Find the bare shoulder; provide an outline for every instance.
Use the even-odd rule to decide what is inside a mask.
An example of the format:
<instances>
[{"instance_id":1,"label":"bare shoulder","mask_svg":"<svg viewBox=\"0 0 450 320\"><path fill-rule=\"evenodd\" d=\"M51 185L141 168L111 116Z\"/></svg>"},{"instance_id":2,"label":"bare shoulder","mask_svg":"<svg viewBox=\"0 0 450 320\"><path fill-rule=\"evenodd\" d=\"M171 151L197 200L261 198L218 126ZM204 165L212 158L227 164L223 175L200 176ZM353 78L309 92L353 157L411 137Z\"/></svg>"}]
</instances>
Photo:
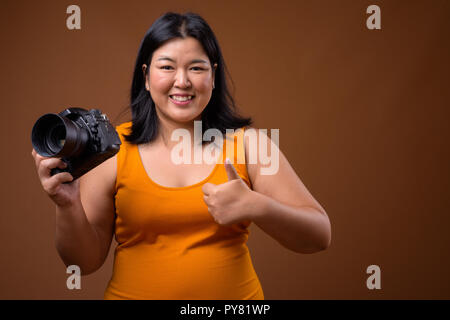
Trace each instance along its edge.
<instances>
[{"instance_id":1,"label":"bare shoulder","mask_svg":"<svg viewBox=\"0 0 450 320\"><path fill-rule=\"evenodd\" d=\"M279 147L279 130L258 129L253 127L248 127L245 131L244 140L247 169L254 191L261 193L281 202L282 203L298 207L303 206L315 207L321 211L326 212L310 193ZM270 138L268 134L270 131Z\"/></svg>"},{"instance_id":2,"label":"bare shoulder","mask_svg":"<svg viewBox=\"0 0 450 320\"><path fill-rule=\"evenodd\" d=\"M278 170L278 156L279 152L278 141L278 132L274 130L276 137L268 137L268 129L260 129L250 126L245 128L244 135L245 156L248 174L253 186L261 173L268 174L277 174Z\"/></svg>"}]
</instances>

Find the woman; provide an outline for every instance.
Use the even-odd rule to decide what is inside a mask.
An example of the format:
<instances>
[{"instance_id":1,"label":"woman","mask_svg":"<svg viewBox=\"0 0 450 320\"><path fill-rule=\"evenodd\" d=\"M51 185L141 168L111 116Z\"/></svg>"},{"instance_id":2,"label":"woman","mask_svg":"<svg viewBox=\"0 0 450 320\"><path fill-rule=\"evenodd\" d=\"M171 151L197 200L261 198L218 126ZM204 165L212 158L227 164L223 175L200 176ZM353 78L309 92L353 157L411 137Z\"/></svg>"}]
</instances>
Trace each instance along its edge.
<instances>
[{"instance_id":1,"label":"woman","mask_svg":"<svg viewBox=\"0 0 450 320\"><path fill-rule=\"evenodd\" d=\"M147 32L141 44L136 62L131 92L132 121L116 127L123 142L119 153L73 182L70 173L60 173L50 177L50 170L55 167L64 168L64 162L55 158L44 158L33 152L39 176L44 189L56 204L56 247L64 263L78 265L84 275L94 272L105 262L114 233L118 244L115 254L113 275L105 293L105 299L264 299L263 291L253 267L246 243L249 225L252 221L286 248L301 253L313 253L328 248L331 239L330 222L324 210L308 191L280 151L278 172L269 176L261 174L261 164L239 163L236 154L223 163L227 155L222 146L195 140L194 120L202 121L202 130L215 128L224 134L226 129L249 128L250 120L238 116L226 85L225 66L217 40L207 23L199 15L167 13L158 19ZM173 163L173 150L176 143L170 138L175 130L189 133L191 147L200 144L213 146L216 163ZM236 139L236 150L241 146L247 160L252 147L249 140L238 141L239 135ZM268 144L274 153L275 145L269 139Z\"/></svg>"}]
</instances>

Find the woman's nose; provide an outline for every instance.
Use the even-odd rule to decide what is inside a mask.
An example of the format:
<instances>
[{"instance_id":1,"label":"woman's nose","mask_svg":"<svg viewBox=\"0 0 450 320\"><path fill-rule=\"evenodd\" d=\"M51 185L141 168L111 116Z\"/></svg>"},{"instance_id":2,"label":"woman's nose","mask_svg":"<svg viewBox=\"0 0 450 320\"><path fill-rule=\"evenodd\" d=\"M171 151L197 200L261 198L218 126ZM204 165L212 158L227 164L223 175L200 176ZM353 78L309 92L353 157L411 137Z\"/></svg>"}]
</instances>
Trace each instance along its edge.
<instances>
[{"instance_id":1,"label":"woman's nose","mask_svg":"<svg viewBox=\"0 0 450 320\"><path fill-rule=\"evenodd\" d=\"M176 73L174 86L177 87L182 88L186 88L191 86L187 73L185 70L180 70Z\"/></svg>"}]
</instances>

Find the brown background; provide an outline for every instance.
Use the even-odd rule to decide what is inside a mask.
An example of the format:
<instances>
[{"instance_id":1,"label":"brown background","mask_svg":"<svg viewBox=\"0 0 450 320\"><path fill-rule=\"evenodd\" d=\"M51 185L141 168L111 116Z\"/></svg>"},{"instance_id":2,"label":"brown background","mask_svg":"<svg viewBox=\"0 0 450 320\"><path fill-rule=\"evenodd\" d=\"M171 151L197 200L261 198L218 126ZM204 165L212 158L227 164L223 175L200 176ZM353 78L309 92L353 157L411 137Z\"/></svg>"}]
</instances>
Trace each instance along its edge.
<instances>
[{"instance_id":1,"label":"brown background","mask_svg":"<svg viewBox=\"0 0 450 320\"><path fill-rule=\"evenodd\" d=\"M0 299L101 299L112 270L112 253L101 270L82 279L82 290L67 290L66 285L67 274L54 246L55 213L53 205L41 189L31 156L30 132L34 121L43 113L60 111L67 106L97 107L114 119L127 105L132 72L139 44L145 32L155 19L168 10L198 12L209 22L218 38L235 84L235 96L243 113L254 117L257 128L280 128L280 147L306 186L327 211L332 224L332 246L326 251L311 255L296 254L285 249L253 225L249 242L255 268L261 280L267 299L373 299L450 298L450 223L448 119L449 115L450 1L148 1L2 1L0 5L1 77L1 183L0 248ZM381 6L382 30L367 30L366 9L371 3ZM81 8L81 30L71 31L66 28L66 7L77 3ZM371 263L381 267L381 290L368 290L366 269Z\"/></svg>"}]
</instances>

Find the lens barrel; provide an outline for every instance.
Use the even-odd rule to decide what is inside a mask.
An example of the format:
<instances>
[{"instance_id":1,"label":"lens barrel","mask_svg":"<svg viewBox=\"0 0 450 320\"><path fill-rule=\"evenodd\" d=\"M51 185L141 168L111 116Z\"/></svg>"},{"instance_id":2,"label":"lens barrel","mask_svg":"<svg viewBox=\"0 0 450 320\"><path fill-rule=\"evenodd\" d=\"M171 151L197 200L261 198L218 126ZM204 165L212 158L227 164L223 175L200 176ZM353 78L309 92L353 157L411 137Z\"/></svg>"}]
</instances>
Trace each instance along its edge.
<instances>
[{"instance_id":1,"label":"lens barrel","mask_svg":"<svg viewBox=\"0 0 450 320\"><path fill-rule=\"evenodd\" d=\"M57 114L50 113L42 116L35 123L32 130L32 144L35 150L41 155L47 157L74 157L81 153L89 141L89 134L86 128L81 128L73 121Z\"/></svg>"}]
</instances>

